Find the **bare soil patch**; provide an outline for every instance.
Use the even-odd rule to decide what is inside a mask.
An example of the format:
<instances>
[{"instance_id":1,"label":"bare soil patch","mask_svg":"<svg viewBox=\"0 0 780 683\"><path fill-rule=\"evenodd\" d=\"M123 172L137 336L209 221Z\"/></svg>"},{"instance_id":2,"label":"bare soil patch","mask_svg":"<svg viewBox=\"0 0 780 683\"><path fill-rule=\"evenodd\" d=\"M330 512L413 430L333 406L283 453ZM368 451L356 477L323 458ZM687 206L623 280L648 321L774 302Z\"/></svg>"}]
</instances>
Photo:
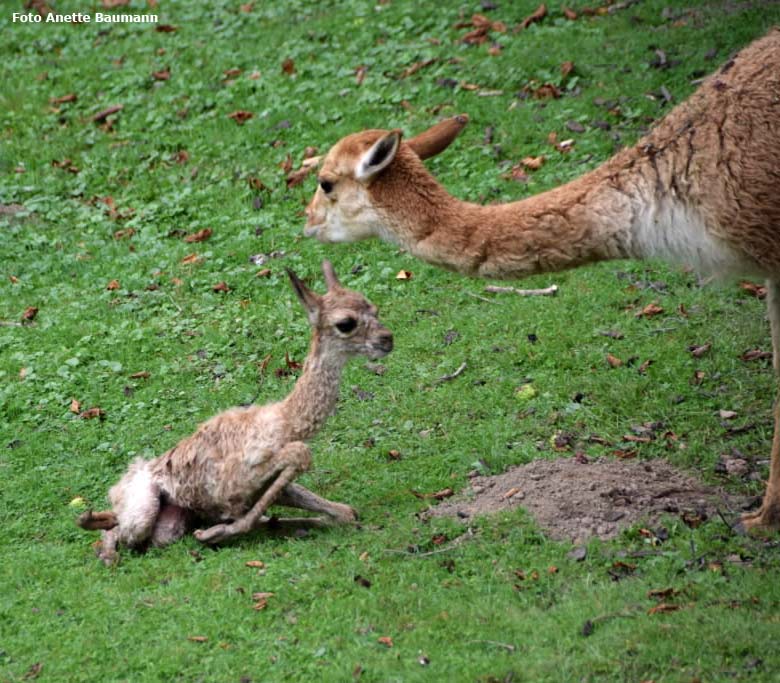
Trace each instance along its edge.
<instances>
[{"instance_id":1,"label":"bare soil patch","mask_svg":"<svg viewBox=\"0 0 780 683\"><path fill-rule=\"evenodd\" d=\"M457 516L465 521L472 517L519 507L526 508L542 529L553 539L580 543L594 536L604 539L614 538L624 529L638 522L653 526L663 514L678 515L693 526L710 517L743 509L749 502L749 498L731 495L722 490L704 485L693 476L660 459L647 461L604 458L580 462L575 458L561 458L553 460L542 459L515 467L500 475L472 477L470 486L458 495L428 510L426 516Z\"/></svg>"}]
</instances>

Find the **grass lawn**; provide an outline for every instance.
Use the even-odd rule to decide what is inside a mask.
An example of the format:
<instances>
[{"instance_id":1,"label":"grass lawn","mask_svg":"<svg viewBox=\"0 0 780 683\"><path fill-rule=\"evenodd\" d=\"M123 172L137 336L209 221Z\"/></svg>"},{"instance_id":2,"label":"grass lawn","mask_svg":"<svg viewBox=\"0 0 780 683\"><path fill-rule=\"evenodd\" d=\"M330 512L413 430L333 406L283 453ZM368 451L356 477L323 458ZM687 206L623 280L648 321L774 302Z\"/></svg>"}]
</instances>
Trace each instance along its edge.
<instances>
[{"instance_id":1,"label":"grass lawn","mask_svg":"<svg viewBox=\"0 0 780 683\"><path fill-rule=\"evenodd\" d=\"M572 545L549 540L521 508L472 520L418 518L431 501L412 494L466 487L470 470L492 473L539 458L610 455L635 425L659 420L678 437L635 445L640 459L662 458L736 494L760 495L768 466L775 385L767 360L741 360L745 350L771 349L763 302L731 281L702 288L695 274L657 264L616 262L524 281L523 287L560 286L556 298L484 294L484 284L429 267L383 243L325 246L302 237L303 207L314 189L314 176L287 187L308 146L325 150L345 134L367 127L401 128L410 136L447 115L468 112L472 122L450 149L428 165L454 194L477 201L511 200L550 188L596 166L695 89L695 81L780 20L779 3L646 0L591 14L598 1L572 0L573 21L553 2L545 19L515 32L537 0L415 3L398 0L171 1L133 1L113 13L159 14L159 24L12 23L23 2L3 2L0 8L0 488L0 681L692 681L775 680L780 667L780 543L737 536L717 517L693 529L671 514L659 539L635 526L611 542L590 541L584 561L569 557ZM254 535L213 550L192 539L142 555L125 552L119 565L108 570L93 557L93 536L73 524L83 506L103 509L109 489L133 457L159 455L217 411L246 402L276 400L292 388L284 355L300 361L307 351L308 325L283 272L289 266L322 291L321 259L331 258L344 283L375 301L397 341L379 376L357 360L345 372L339 409L312 443L315 467L300 480L316 492L358 508L363 525L301 534ZM481 45L462 42L475 12L497 21ZM750 464L744 477L718 474L718 459L738 453ZM510 172L523 158L545 155L545 163L519 182ZM100 9L101 2L49 1L61 13ZM654 613L650 590L664 590L674 611ZM548 143L550 132L576 143L566 154ZM652 301L665 310L652 318L635 316ZM263 610L253 609L255 592L273 592ZM537 392L520 402L515 390L530 382ZM466 361L467 369L450 382L436 382ZM30 306L39 309L31 324L16 325ZM688 349L708 343L712 349L698 359ZM185 240L208 227L204 241ZM78 417L96 407L102 417ZM612 368L607 353L625 362Z\"/></svg>"}]
</instances>

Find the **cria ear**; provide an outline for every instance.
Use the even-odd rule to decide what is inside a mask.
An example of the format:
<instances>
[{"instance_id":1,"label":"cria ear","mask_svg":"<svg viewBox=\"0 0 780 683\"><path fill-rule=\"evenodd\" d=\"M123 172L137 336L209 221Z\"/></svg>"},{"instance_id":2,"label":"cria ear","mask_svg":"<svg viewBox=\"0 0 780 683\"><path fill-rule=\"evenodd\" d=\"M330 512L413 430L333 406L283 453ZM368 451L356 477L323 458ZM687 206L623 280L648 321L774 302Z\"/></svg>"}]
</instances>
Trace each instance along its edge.
<instances>
[{"instance_id":1,"label":"cria ear","mask_svg":"<svg viewBox=\"0 0 780 683\"><path fill-rule=\"evenodd\" d=\"M286 269L293 288L295 292L306 311L310 324L316 325L319 317L320 303L320 297L309 289L297 275L291 269Z\"/></svg>"},{"instance_id":2,"label":"cria ear","mask_svg":"<svg viewBox=\"0 0 780 683\"><path fill-rule=\"evenodd\" d=\"M364 182L370 179L383 170L392 162L395 157L399 147L402 133L398 128L388 133L381 138L368 150L363 155L358 163L355 173L356 179Z\"/></svg>"},{"instance_id":3,"label":"cria ear","mask_svg":"<svg viewBox=\"0 0 780 683\"><path fill-rule=\"evenodd\" d=\"M330 290L340 287L341 285L333 267L329 260L323 260L322 265L322 271L329 291Z\"/></svg>"}]
</instances>

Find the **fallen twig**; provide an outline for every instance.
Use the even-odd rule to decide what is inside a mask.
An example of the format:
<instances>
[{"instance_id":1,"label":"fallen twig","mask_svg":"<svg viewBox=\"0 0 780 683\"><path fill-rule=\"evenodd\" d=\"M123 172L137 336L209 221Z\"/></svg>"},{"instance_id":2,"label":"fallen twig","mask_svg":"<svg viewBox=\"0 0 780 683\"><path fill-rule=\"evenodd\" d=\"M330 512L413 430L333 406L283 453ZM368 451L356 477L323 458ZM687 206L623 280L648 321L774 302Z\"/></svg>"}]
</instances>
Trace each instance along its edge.
<instances>
[{"instance_id":1,"label":"fallen twig","mask_svg":"<svg viewBox=\"0 0 780 683\"><path fill-rule=\"evenodd\" d=\"M383 552L391 554L399 554L411 558L423 558L453 550L466 540L473 538L475 534L472 528L468 527L466 531L447 545L437 549L421 553L417 552L413 552L408 549L403 550L391 549L384 549Z\"/></svg>"},{"instance_id":2,"label":"fallen twig","mask_svg":"<svg viewBox=\"0 0 780 683\"><path fill-rule=\"evenodd\" d=\"M4 327L17 326L22 327L31 326L35 323L27 323L16 321L0 320L0 327Z\"/></svg>"},{"instance_id":3,"label":"fallen twig","mask_svg":"<svg viewBox=\"0 0 780 683\"><path fill-rule=\"evenodd\" d=\"M437 379L437 383L441 383L452 380L457 377L465 370L467 366L467 362L464 361L453 373L447 374L442 376Z\"/></svg>"},{"instance_id":4,"label":"fallen twig","mask_svg":"<svg viewBox=\"0 0 780 683\"><path fill-rule=\"evenodd\" d=\"M493 645L493 646L507 650L509 652L513 652L517 649L516 646L506 643L502 643L497 641L487 640L470 640L465 643L484 644Z\"/></svg>"},{"instance_id":5,"label":"fallen twig","mask_svg":"<svg viewBox=\"0 0 780 683\"><path fill-rule=\"evenodd\" d=\"M520 289L512 287L505 287L489 285L485 287L485 291L491 293L512 293L521 296L554 296L558 290L558 285L552 285L546 288L538 289Z\"/></svg>"},{"instance_id":6,"label":"fallen twig","mask_svg":"<svg viewBox=\"0 0 780 683\"><path fill-rule=\"evenodd\" d=\"M495 300L484 297L474 293L466 291L465 294L472 297L487 303L496 304L497 302Z\"/></svg>"}]
</instances>

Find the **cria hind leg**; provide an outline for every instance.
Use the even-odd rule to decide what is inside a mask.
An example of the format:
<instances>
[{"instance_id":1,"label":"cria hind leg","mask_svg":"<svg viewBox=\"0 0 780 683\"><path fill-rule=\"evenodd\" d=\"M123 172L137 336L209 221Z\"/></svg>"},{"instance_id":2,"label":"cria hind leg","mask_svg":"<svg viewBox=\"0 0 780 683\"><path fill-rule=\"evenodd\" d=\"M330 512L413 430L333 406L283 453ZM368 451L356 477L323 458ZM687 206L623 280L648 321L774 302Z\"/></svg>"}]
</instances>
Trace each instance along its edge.
<instances>
[{"instance_id":1,"label":"cria hind leg","mask_svg":"<svg viewBox=\"0 0 780 683\"><path fill-rule=\"evenodd\" d=\"M303 472L309 468L311 463L310 449L302 442L291 442L274 455L273 469L266 481L272 480L261 496L249 511L243 516L228 524L219 524L204 530L197 530L194 535L200 542L212 544L218 543L247 532L267 521L264 517L265 512L277 499L284 488Z\"/></svg>"},{"instance_id":2,"label":"cria hind leg","mask_svg":"<svg viewBox=\"0 0 780 683\"><path fill-rule=\"evenodd\" d=\"M117 562L119 557L117 552L118 538L118 531L116 527L111 530L101 530L101 540L96 549L97 557L107 566L112 566Z\"/></svg>"},{"instance_id":3,"label":"cria hind leg","mask_svg":"<svg viewBox=\"0 0 780 683\"><path fill-rule=\"evenodd\" d=\"M286 506L325 514L333 521L340 523L356 522L358 518L356 511L348 505L328 500L319 496L297 483L290 483L283 490L275 502L279 505ZM326 521L321 519L319 521Z\"/></svg>"},{"instance_id":4,"label":"cria hind leg","mask_svg":"<svg viewBox=\"0 0 780 683\"><path fill-rule=\"evenodd\" d=\"M189 530L191 526L191 515L188 510L179 506L169 503L165 503L161 507L157 516L151 538L152 545L156 547L164 547L182 538Z\"/></svg>"},{"instance_id":5,"label":"cria hind leg","mask_svg":"<svg viewBox=\"0 0 780 683\"><path fill-rule=\"evenodd\" d=\"M780 530L780 394L778 394L775 405L774 416L775 424L770 463L770 470L769 477L761 508L756 512L747 514L742 517L741 524L745 530L769 529ZM773 347L773 363L776 375L776 383L780 377L780 282L769 280L767 284L767 301Z\"/></svg>"}]
</instances>

